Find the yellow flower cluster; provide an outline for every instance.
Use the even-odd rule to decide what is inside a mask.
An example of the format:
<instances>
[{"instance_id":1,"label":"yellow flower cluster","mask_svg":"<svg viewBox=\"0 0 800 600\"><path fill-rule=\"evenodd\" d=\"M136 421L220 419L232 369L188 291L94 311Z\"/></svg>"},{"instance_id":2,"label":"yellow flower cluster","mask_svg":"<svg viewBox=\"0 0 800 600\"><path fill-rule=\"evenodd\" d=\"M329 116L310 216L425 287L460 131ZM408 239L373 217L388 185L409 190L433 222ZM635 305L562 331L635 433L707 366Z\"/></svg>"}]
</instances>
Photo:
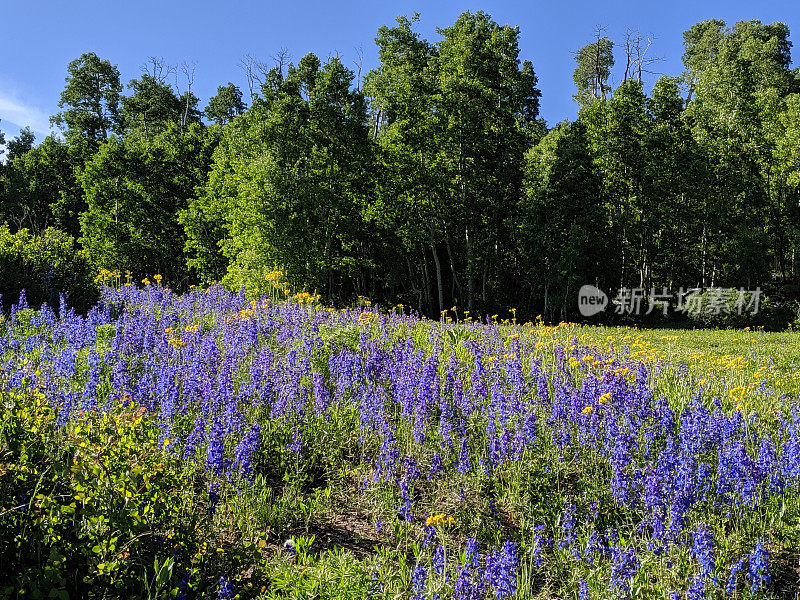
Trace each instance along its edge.
<instances>
[{"instance_id":1,"label":"yellow flower cluster","mask_svg":"<svg viewBox=\"0 0 800 600\"><path fill-rule=\"evenodd\" d=\"M586 354L581 359L587 366L592 367L596 367L600 365L600 361L596 359L592 354Z\"/></svg>"},{"instance_id":2,"label":"yellow flower cluster","mask_svg":"<svg viewBox=\"0 0 800 600\"><path fill-rule=\"evenodd\" d=\"M431 526L443 524L451 524L455 522L453 517L445 515L444 513L438 513L432 515L426 519L426 525Z\"/></svg>"},{"instance_id":3,"label":"yellow flower cluster","mask_svg":"<svg viewBox=\"0 0 800 600\"><path fill-rule=\"evenodd\" d=\"M306 304L310 305L317 304L322 296L318 295L314 295L307 292L301 292L293 295L291 298L294 301L299 304Z\"/></svg>"},{"instance_id":4,"label":"yellow flower cluster","mask_svg":"<svg viewBox=\"0 0 800 600\"><path fill-rule=\"evenodd\" d=\"M246 320L255 314L254 306L253 308L248 308L238 311L233 319L237 318L242 321Z\"/></svg>"},{"instance_id":5,"label":"yellow flower cluster","mask_svg":"<svg viewBox=\"0 0 800 600\"><path fill-rule=\"evenodd\" d=\"M102 269L94 279L95 283L105 283L111 280L118 280L121 276L119 269L114 270Z\"/></svg>"},{"instance_id":6,"label":"yellow flower cluster","mask_svg":"<svg viewBox=\"0 0 800 600\"><path fill-rule=\"evenodd\" d=\"M121 285L122 277L122 272L118 269L111 270L103 268L94 279L95 283L101 283L102 285L109 286L118 287ZM125 270L124 273L125 285L131 285L132 279L132 275L129 270Z\"/></svg>"}]
</instances>

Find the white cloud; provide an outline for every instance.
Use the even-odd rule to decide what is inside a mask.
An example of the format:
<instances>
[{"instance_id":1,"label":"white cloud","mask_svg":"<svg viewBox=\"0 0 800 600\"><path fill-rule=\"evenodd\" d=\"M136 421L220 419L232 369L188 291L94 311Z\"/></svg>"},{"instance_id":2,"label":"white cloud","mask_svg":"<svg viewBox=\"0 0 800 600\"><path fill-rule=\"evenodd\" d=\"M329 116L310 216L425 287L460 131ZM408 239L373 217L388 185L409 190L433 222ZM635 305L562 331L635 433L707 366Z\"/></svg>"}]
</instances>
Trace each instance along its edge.
<instances>
[{"instance_id":1,"label":"white cloud","mask_svg":"<svg viewBox=\"0 0 800 600\"><path fill-rule=\"evenodd\" d=\"M40 139L46 136L50 131L49 115L44 111L23 101L17 99L6 95L0 91L0 128L7 130L9 124L14 124L23 127L28 126Z\"/></svg>"}]
</instances>

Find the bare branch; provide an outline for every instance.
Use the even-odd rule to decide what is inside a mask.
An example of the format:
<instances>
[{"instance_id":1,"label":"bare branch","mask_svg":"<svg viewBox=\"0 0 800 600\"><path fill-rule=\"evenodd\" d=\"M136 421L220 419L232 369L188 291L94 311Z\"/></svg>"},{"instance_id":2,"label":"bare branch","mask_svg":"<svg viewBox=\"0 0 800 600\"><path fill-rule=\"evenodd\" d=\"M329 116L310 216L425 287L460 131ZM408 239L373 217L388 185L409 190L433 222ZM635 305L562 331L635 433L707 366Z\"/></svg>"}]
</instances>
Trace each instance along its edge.
<instances>
[{"instance_id":1,"label":"bare branch","mask_svg":"<svg viewBox=\"0 0 800 600\"><path fill-rule=\"evenodd\" d=\"M648 68L652 64L665 60L660 56L648 56L648 52L655 38L652 34L645 36L641 33L639 29L627 31L625 45L628 62L626 66L626 78L636 76L637 82L641 83L643 78L643 74L656 74Z\"/></svg>"},{"instance_id":2,"label":"bare branch","mask_svg":"<svg viewBox=\"0 0 800 600\"><path fill-rule=\"evenodd\" d=\"M141 73L148 75L161 84L165 83L169 76L176 73L176 67L167 63L163 57L150 56L145 63L140 66Z\"/></svg>"},{"instance_id":3,"label":"bare branch","mask_svg":"<svg viewBox=\"0 0 800 600\"><path fill-rule=\"evenodd\" d=\"M187 90L185 94L185 102L184 111L181 120L181 127L186 127L188 120L190 106L191 90L195 80L196 65L196 61L189 62L183 61L180 69L186 80L187 84Z\"/></svg>"},{"instance_id":4,"label":"bare branch","mask_svg":"<svg viewBox=\"0 0 800 600\"><path fill-rule=\"evenodd\" d=\"M284 75L284 70L288 65L291 60L291 55L289 51L286 47L281 47L276 53L271 56L272 59L282 76Z\"/></svg>"},{"instance_id":5,"label":"bare branch","mask_svg":"<svg viewBox=\"0 0 800 600\"><path fill-rule=\"evenodd\" d=\"M356 59L354 63L356 67L356 75L357 91L360 91L361 86L362 68L363 68L364 52L363 46L364 45L360 44L354 48Z\"/></svg>"},{"instance_id":6,"label":"bare branch","mask_svg":"<svg viewBox=\"0 0 800 600\"><path fill-rule=\"evenodd\" d=\"M597 26L595 29L595 44L594 63L595 79L593 85L593 97L598 98L598 92L605 99L606 89L603 74L603 67L601 61L602 57L601 52L601 42L604 37L606 37L607 27L603 26Z\"/></svg>"},{"instance_id":7,"label":"bare branch","mask_svg":"<svg viewBox=\"0 0 800 600\"><path fill-rule=\"evenodd\" d=\"M183 61L180 68L181 72L185 77L187 82L187 91L190 92L195 79L196 65L197 65L196 61L189 62Z\"/></svg>"},{"instance_id":8,"label":"bare branch","mask_svg":"<svg viewBox=\"0 0 800 600\"><path fill-rule=\"evenodd\" d=\"M251 105L257 95L256 86L263 84L267 73L269 69L266 64L258 59L255 55L248 53L239 61L239 67L244 71L247 82L250 98Z\"/></svg>"}]
</instances>

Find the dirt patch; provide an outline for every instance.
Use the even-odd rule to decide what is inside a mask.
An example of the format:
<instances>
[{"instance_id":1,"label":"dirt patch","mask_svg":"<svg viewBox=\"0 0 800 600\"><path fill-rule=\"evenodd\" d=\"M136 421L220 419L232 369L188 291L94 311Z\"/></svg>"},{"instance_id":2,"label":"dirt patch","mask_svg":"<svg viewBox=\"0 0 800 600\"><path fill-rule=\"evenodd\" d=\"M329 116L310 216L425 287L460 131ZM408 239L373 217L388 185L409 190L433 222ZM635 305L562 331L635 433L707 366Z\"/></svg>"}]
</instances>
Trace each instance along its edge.
<instances>
[{"instance_id":1,"label":"dirt patch","mask_svg":"<svg viewBox=\"0 0 800 600\"><path fill-rule=\"evenodd\" d=\"M777 598L788 600L796 600L800 595L800 555L791 553L786 553L776 558L775 562L771 565L772 577L772 589L777 590Z\"/></svg>"},{"instance_id":2,"label":"dirt patch","mask_svg":"<svg viewBox=\"0 0 800 600\"><path fill-rule=\"evenodd\" d=\"M336 549L343 549L350 552L354 557L361 559L375 554L375 546L380 545L381 541L377 536L374 525L366 516L356 513L335 514L320 522L314 522L310 525L308 533L316 536L311 550L316 553Z\"/></svg>"}]
</instances>

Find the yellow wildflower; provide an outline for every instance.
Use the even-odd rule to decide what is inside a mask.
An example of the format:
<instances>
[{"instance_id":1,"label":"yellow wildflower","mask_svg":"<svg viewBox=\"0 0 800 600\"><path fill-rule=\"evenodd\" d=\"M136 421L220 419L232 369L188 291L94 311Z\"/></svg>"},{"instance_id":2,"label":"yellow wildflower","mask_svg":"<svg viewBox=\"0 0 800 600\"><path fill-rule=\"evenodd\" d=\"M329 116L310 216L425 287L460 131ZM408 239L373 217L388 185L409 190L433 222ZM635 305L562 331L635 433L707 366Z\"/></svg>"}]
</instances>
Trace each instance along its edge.
<instances>
[{"instance_id":1,"label":"yellow wildflower","mask_svg":"<svg viewBox=\"0 0 800 600\"><path fill-rule=\"evenodd\" d=\"M454 523L453 517L449 517L443 513L434 514L427 518L426 525L430 526L442 524L450 524Z\"/></svg>"}]
</instances>

